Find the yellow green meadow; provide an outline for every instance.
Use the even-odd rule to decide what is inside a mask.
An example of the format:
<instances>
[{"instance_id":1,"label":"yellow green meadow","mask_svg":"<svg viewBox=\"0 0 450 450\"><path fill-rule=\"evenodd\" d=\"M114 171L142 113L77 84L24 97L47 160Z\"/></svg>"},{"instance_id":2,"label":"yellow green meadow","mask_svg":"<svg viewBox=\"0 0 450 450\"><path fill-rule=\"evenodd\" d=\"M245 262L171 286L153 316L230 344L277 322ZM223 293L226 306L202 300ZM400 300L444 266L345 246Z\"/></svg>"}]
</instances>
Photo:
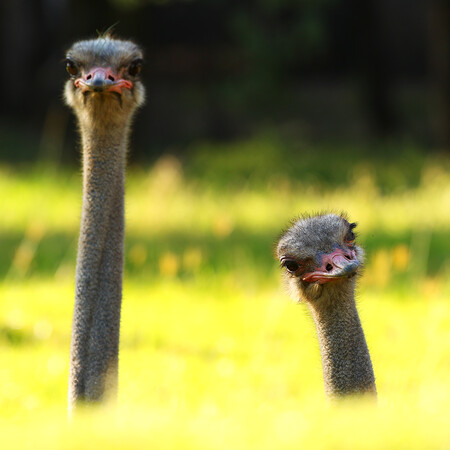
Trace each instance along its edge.
<instances>
[{"instance_id":1,"label":"yellow green meadow","mask_svg":"<svg viewBox=\"0 0 450 450\"><path fill-rule=\"evenodd\" d=\"M156 448L161 449L325 449L445 449L450 447L450 161L449 157L404 147L355 148L295 145L267 136L233 144L196 144L186 157L165 154L148 166L130 165L127 175L126 218L127 228L120 357L120 383L117 404L82 410L69 423L67 415L67 387L76 251L81 204L81 174L78 168L0 166L0 449ZM299 213L325 210L344 211L358 224L358 241L366 250L366 266L358 288L358 306L372 358L379 396L377 403L354 399L331 405L324 396L320 356L314 326L304 306L293 303L280 282L280 267L273 257L273 247L282 229Z\"/></svg>"}]
</instances>

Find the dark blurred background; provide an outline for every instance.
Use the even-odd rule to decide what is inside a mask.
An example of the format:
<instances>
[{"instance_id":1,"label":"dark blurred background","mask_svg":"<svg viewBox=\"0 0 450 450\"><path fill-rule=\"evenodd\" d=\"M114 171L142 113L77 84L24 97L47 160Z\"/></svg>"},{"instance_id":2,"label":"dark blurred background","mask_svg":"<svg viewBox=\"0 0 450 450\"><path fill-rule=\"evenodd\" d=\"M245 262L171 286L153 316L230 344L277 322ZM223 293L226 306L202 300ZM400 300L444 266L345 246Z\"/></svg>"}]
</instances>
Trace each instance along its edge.
<instances>
[{"instance_id":1,"label":"dark blurred background","mask_svg":"<svg viewBox=\"0 0 450 450\"><path fill-rule=\"evenodd\" d=\"M143 75L148 94L147 104L137 117L133 139L132 161L152 160L165 151L180 154L187 152L192 143L200 141L229 141L268 131L311 142L349 142L410 141L427 151L449 151L450 95L449 55L450 2L442 0L232 0L3 0L0 5L1 43L0 159L12 162L45 160L57 163L75 163L79 160L74 119L62 100L62 90L65 79L64 52L75 40L95 37L113 24L116 36L134 39L145 48L146 61Z\"/></svg>"}]
</instances>

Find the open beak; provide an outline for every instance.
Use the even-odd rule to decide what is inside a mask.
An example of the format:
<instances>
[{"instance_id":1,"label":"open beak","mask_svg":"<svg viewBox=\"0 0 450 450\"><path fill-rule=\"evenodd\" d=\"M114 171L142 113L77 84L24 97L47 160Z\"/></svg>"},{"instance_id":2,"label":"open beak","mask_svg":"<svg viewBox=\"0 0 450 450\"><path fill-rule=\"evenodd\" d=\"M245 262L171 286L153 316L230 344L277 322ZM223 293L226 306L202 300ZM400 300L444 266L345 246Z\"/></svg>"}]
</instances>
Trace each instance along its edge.
<instances>
[{"instance_id":1,"label":"open beak","mask_svg":"<svg viewBox=\"0 0 450 450\"><path fill-rule=\"evenodd\" d=\"M120 78L109 68L97 68L92 69L91 71L82 77L76 79L74 83L76 87L80 88L82 92L116 92L120 94L122 93L122 89L130 89L134 86L131 81Z\"/></svg>"},{"instance_id":2,"label":"open beak","mask_svg":"<svg viewBox=\"0 0 450 450\"><path fill-rule=\"evenodd\" d=\"M335 280L349 278L355 275L360 265L354 250L347 250L347 251L337 248L331 253L322 255L321 264L315 271L303 275L302 280L308 282L318 282L320 285Z\"/></svg>"}]
</instances>

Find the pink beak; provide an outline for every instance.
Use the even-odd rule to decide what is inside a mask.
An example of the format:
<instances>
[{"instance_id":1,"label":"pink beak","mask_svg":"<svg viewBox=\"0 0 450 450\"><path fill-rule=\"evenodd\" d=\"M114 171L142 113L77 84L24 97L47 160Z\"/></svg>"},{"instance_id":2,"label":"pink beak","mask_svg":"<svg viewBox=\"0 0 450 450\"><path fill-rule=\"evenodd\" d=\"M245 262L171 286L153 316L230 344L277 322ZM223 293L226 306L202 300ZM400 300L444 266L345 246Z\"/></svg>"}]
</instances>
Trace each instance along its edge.
<instances>
[{"instance_id":1,"label":"pink beak","mask_svg":"<svg viewBox=\"0 0 450 450\"><path fill-rule=\"evenodd\" d=\"M83 77L76 79L74 83L76 87L80 88L82 92L116 92L120 94L122 93L122 89L130 89L134 86L131 81L120 78L109 68L95 67Z\"/></svg>"},{"instance_id":2,"label":"pink beak","mask_svg":"<svg viewBox=\"0 0 450 450\"><path fill-rule=\"evenodd\" d=\"M302 280L308 282L318 282L320 285L334 280L345 278L349 278L354 275L355 275L360 265L354 250L349 250L345 251L337 247L332 253L322 255L321 265L314 271L303 275Z\"/></svg>"}]
</instances>

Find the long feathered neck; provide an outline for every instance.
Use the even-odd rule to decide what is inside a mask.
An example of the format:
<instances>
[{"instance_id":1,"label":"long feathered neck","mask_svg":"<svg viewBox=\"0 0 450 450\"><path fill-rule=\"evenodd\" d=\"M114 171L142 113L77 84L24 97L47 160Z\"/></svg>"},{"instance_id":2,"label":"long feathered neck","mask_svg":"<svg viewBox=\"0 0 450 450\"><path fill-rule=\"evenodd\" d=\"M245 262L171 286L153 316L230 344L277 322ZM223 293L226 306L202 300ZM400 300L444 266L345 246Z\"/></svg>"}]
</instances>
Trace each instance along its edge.
<instances>
[{"instance_id":1,"label":"long feathered neck","mask_svg":"<svg viewBox=\"0 0 450 450\"><path fill-rule=\"evenodd\" d=\"M128 123L102 124L89 123L78 115L83 145L83 201L76 273L76 288L71 347L69 390L69 409L81 402L96 402L108 397L114 397L117 389L118 369L118 356L122 286L124 231L124 189L125 165L128 131Z\"/></svg>"},{"instance_id":2,"label":"long feathered neck","mask_svg":"<svg viewBox=\"0 0 450 450\"><path fill-rule=\"evenodd\" d=\"M325 386L325 390L328 396L335 397L352 394L372 393L376 395L375 379L369 352L354 300L352 289L347 292L325 298L321 298L314 302L308 303L311 312L316 326L321 353Z\"/></svg>"}]
</instances>

